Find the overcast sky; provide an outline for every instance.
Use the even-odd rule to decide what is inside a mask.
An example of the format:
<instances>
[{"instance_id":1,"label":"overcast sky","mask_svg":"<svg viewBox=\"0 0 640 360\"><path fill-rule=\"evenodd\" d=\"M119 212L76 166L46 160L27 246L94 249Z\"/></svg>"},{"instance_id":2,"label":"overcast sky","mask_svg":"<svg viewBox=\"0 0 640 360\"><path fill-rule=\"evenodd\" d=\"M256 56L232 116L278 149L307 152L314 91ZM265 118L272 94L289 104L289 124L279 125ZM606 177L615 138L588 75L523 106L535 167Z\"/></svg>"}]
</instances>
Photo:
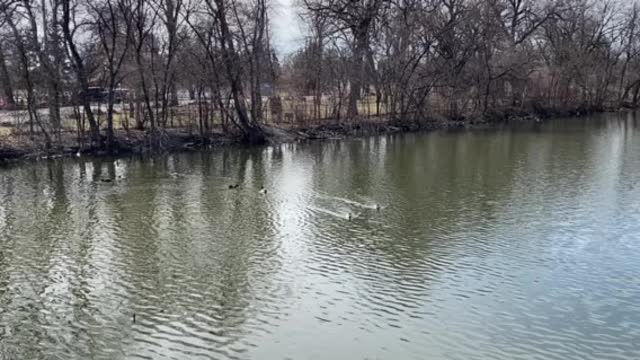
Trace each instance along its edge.
<instances>
[{"instance_id":1,"label":"overcast sky","mask_svg":"<svg viewBox=\"0 0 640 360\"><path fill-rule=\"evenodd\" d=\"M294 6L294 0L273 0L273 12L271 16L271 22L273 37L273 44L279 56L283 57L291 53L303 45L303 26Z\"/></svg>"}]
</instances>

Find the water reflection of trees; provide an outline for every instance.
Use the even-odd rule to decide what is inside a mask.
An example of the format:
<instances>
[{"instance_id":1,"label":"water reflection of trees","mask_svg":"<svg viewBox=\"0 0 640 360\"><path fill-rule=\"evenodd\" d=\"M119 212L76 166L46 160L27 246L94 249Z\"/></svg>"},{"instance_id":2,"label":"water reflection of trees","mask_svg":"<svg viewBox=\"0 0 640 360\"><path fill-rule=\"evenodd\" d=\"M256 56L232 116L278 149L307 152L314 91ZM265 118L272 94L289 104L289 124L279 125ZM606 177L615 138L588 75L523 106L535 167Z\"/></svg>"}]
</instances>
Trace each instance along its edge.
<instances>
[{"instance_id":1,"label":"water reflection of trees","mask_svg":"<svg viewBox=\"0 0 640 360\"><path fill-rule=\"evenodd\" d=\"M172 156L156 161L151 165L136 163L127 174L127 206L117 210L123 220L117 227L125 229L123 242L127 249L123 253L135 308L146 309L146 315L156 322L170 322L185 323L194 332L202 331L211 343L201 342L200 346L211 351L222 351L235 343L241 336L243 324L251 317L247 313L251 302L253 284L268 280L269 269L261 268L256 250L269 245L270 237L265 211L256 200L255 182L261 182L262 161L259 152L225 151L215 154L204 154L193 156ZM233 191L226 189L229 182L238 182L242 187Z\"/></svg>"},{"instance_id":2,"label":"water reflection of trees","mask_svg":"<svg viewBox=\"0 0 640 360\"><path fill-rule=\"evenodd\" d=\"M56 346L52 342L73 340L65 345L78 354L98 353L132 343L132 312L138 313L138 324L146 329L134 336L148 336L148 341L159 341L152 335L165 326L182 322L194 332L203 331L220 342L201 346L212 351L227 349L241 337L252 301L254 284L268 283L274 268L265 267L259 252L272 247L273 236L267 212L258 199L255 184L264 181L262 152L226 151L215 155L187 156L171 156L144 163L130 160L98 160L90 162L55 162L12 170L11 176L1 176L2 222L2 249L0 281L21 287L20 292L3 291L0 295L3 322L14 332L11 338L24 343L28 337L35 346L23 348L25 357L41 357ZM244 185L234 193L224 189L232 177ZM112 183L103 183L95 180L106 177L118 180ZM17 272L29 275L29 280L12 277ZM35 317L44 311L56 317ZM118 179L115 174L125 172L125 177ZM16 190L13 183L23 184ZM43 351L38 355L30 351Z\"/></svg>"},{"instance_id":3,"label":"water reflection of trees","mask_svg":"<svg viewBox=\"0 0 640 360\"><path fill-rule=\"evenodd\" d=\"M309 271L301 275L350 276L355 282L341 284L365 296L385 294L388 298L425 300L436 282L454 271L464 256L492 256L502 236L495 224L526 222L527 206L543 209L552 198L586 204L593 201L596 187L605 184L610 195L619 191L618 182L635 161L631 129L637 129L637 122L632 116L623 122L584 128L582 123L553 123L554 132L542 127L535 132L512 131L380 137L339 142L300 144L245 150L231 149L210 153L175 155L140 161L136 159L49 162L30 164L0 172L0 322L5 326L0 335L4 347L12 346L21 358L43 358L60 344L67 346L59 351L84 355L103 354L110 348L146 356L149 348L166 346L166 341L182 340L181 348L233 357L232 348L247 350L247 339L276 316L265 316L263 311L279 312L288 295L280 287L296 276L295 270ZM366 210L354 223L309 212L308 206L328 206L314 194L318 193L389 205L381 214ZM263 184L269 185L272 197L261 197L256 191ZM585 193L580 183L589 183L595 188ZM231 182L242 185L236 191L226 189ZM618 196L610 196L612 203L625 200ZM98 181L104 178L116 179L112 184ZM624 142L611 148L610 139ZM138 315L135 326L130 320L134 312ZM299 254L283 253L282 246ZM551 222L552 213L540 217ZM304 262L299 268L287 262Z\"/></svg>"}]
</instances>

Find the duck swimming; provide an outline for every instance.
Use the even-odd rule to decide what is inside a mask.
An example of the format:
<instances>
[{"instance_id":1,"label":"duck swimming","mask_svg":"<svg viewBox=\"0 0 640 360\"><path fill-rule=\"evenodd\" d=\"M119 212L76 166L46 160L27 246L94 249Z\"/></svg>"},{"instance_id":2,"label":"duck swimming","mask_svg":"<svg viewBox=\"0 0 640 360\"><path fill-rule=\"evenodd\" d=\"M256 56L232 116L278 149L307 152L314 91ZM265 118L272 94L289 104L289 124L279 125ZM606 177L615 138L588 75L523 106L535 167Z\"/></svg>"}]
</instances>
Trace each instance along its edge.
<instances>
[{"instance_id":1,"label":"duck swimming","mask_svg":"<svg viewBox=\"0 0 640 360\"><path fill-rule=\"evenodd\" d=\"M232 184L228 186L228 189L237 189L239 186L239 184Z\"/></svg>"},{"instance_id":2,"label":"duck swimming","mask_svg":"<svg viewBox=\"0 0 640 360\"><path fill-rule=\"evenodd\" d=\"M349 221L353 220L352 219L352 215L351 213L347 213L346 215L346 219Z\"/></svg>"},{"instance_id":3,"label":"duck swimming","mask_svg":"<svg viewBox=\"0 0 640 360\"><path fill-rule=\"evenodd\" d=\"M260 188L259 193L263 195L267 194L267 190L264 187L264 186Z\"/></svg>"}]
</instances>

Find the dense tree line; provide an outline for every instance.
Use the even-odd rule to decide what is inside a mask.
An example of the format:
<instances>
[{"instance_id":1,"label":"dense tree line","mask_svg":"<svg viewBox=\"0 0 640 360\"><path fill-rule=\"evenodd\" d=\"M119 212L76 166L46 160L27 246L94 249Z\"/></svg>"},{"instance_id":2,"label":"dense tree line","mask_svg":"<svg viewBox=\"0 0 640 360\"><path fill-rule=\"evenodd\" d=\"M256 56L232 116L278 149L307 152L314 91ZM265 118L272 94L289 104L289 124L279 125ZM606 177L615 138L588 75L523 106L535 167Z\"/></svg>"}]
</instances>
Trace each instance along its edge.
<instances>
[{"instance_id":1,"label":"dense tree line","mask_svg":"<svg viewBox=\"0 0 640 360\"><path fill-rule=\"evenodd\" d=\"M66 105L77 105L80 129L86 126L90 139L95 143L106 141L107 148L114 145L114 106L117 87L123 87L132 90L128 93L136 128L148 129L154 141L161 141L161 130L168 126L169 108L177 103L177 91L181 88L206 95L207 101L199 102L199 125L203 135L212 127L213 115L207 117L203 112L216 110L224 128L237 132L250 141L261 141L261 105L260 84L271 71L271 50L268 31L268 8L265 1L207 0L202 1L180 0L0 0L0 43L2 47L0 73L5 96L10 106L25 108L28 112L30 132L42 132L48 147L63 127L60 108ZM106 119L101 124L92 104L91 90L97 87L105 90ZM46 111L40 108L46 102Z\"/></svg>"},{"instance_id":2,"label":"dense tree line","mask_svg":"<svg viewBox=\"0 0 640 360\"><path fill-rule=\"evenodd\" d=\"M300 91L314 95L317 103L323 94L339 94L336 108L345 107L345 112L336 111L336 116L344 115L352 120L358 112L357 102L365 93L375 97L376 111L384 108L386 114L399 119L414 118L423 119L439 114L449 118L460 119L473 114L485 114L510 108L541 111L596 110L627 105L636 106L638 102L640 58L639 57L638 6L637 2L618 2L602 0L379 0L352 1L345 0L302 0L305 20L311 30L306 46L291 59L291 82Z\"/></svg>"},{"instance_id":3,"label":"dense tree line","mask_svg":"<svg viewBox=\"0 0 640 360\"><path fill-rule=\"evenodd\" d=\"M163 131L169 127L193 126L205 140L216 128L241 136L249 143L264 140L263 126L269 121L282 120L283 97L307 106L298 119L325 119L352 122L366 114L394 120L466 119L472 116L490 116L508 111L535 112L587 111L638 105L640 88L640 36L638 3L597 0L299 0L298 7L308 34L303 48L279 62L271 44L270 5L266 0L0 0L0 93L7 107L24 110L29 133L41 136L49 148L67 127L64 108L73 107L74 130L94 144L109 149L117 145L114 128L147 130L154 145L161 145ZM175 121L172 110L179 106L178 92L188 91L193 111ZM104 90L104 113L92 103L92 91L97 87ZM275 93L263 94L265 83L276 89ZM120 88L128 89L126 99L119 95Z\"/></svg>"}]
</instances>

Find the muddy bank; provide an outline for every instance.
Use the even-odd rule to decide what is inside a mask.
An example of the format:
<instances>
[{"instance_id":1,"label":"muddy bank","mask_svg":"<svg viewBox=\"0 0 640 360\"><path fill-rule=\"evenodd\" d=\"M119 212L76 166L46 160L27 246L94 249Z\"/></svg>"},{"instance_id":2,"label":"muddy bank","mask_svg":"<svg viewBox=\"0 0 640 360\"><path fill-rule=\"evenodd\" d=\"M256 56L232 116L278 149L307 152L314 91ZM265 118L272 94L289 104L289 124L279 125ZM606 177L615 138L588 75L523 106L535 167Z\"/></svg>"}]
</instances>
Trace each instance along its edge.
<instances>
[{"instance_id":1,"label":"muddy bank","mask_svg":"<svg viewBox=\"0 0 640 360\"><path fill-rule=\"evenodd\" d=\"M356 137L409 132L429 131L436 130L454 128L463 128L467 126L463 121L440 121L436 120L422 121L390 121L366 120L352 123L336 123L300 128L295 130L295 134L299 139L306 140L341 139L348 137Z\"/></svg>"},{"instance_id":2,"label":"muddy bank","mask_svg":"<svg viewBox=\"0 0 640 360\"><path fill-rule=\"evenodd\" d=\"M77 134L73 132L63 132L52 138L52 145L49 149L45 147L45 140L39 133L32 137L27 134L11 134L0 136L0 162L7 162L34 159L46 159L76 156L91 156L95 157L150 153L154 146L162 153L201 148L205 146L218 146L238 142L232 137L215 134L207 138L207 143L203 144L202 139L194 133L184 129L168 129L158 132L153 138L148 131L133 130L127 131L119 130L114 133L115 144L111 152L108 152L105 146L96 146L87 141L79 141Z\"/></svg>"},{"instance_id":3,"label":"muddy bank","mask_svg":"<svg viewBox=\"0 0 640 360\"><path fill-rule=\"evenodd\" d=\"M165 129L157 133L154 142L149 132L136 130L124 131L115 131L115 146L109 154L104 146L94 146L88 143L83 144L79 141L76 133L66 132L60 134L59 138L52 139L53 144L48 150L44 145L44 138L40 135L30 136L26 134L16 135L12 134L0 136L0 162L7 162L32 159L46 159L77 156L90 156L97 157L111 155L115 156L186 151L230 145L243 145L242 137L220 133L214 134L203 140L198 134L182 129ZM371 119L354 122L343 122L301 127L286 127L264 126L264 131L267 143L274 144L316 140L342 139L352 137L408 132L427 131L439 129L466 127L464 122L450 121L425 121L421 122L409 121L387 121Z\"/></svg>"},{"instance_id":4,"label":"muddy bank","mask_svg":"<svg viewBox=\"0 0 640 360\"><path fill-rule=\"evenodd\" d=\"M203 140L197 133L184 129L166 129L157 132L154 138L148 131L132 130L127 131L119 130L115 132L116 145L109 154L103 146L93 146L88 143L79 142L76 132L64 132L52 140L54 144L49 150L44 145L44 139L39 135L31 137L27 134L12 134L0 135L0 163L32 159L46 159L77 156L87 156L96 157L112 155L116 156L187 151L230 145L242 145L242 137L217 132ZM402 121L371 118L306 126L291 126L285 127L265 126L264 130L267 142L273 144L305 141L343 139L349 137L354 137L451 129L471 129L481 127L489 127L511 123L528 122L540 123L550 118L587 115L594 111L578 110L566 113L544 112L512 111L490 112L477 117L457 120L433 119L419 121L407 120Z\"/></svg>"}]
</instances>

